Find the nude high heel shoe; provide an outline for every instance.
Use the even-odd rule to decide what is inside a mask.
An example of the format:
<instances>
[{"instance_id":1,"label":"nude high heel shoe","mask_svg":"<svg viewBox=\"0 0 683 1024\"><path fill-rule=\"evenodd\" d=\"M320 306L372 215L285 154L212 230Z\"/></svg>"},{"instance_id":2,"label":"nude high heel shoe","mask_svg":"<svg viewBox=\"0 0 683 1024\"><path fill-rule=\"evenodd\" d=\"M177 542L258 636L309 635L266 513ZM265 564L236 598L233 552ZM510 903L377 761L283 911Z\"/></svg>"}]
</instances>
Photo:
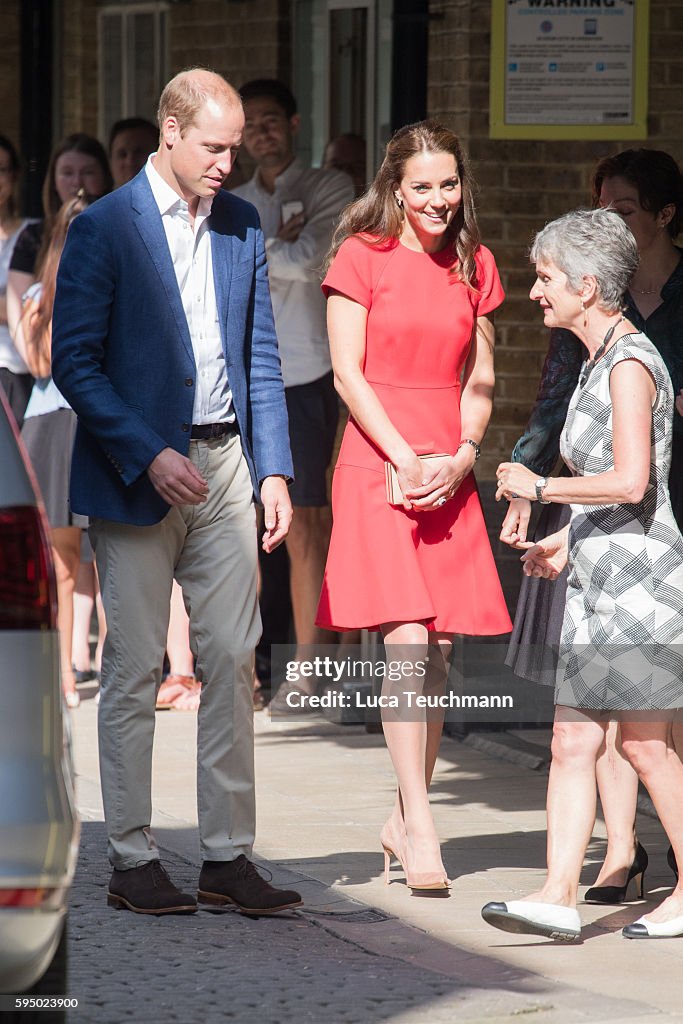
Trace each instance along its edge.
<instances>
[{"instance_id":1,"label":"nude high heel shoe","mask_svg":"<svg viewBox=\"0 0 683 1024\"><path fill-rule=\"evenodd\" d=\"M410 839L407 835L403 865L406 877L406 884L411 890L420 892L427 891L433 892L448 893L450 882L442 863L438 870L424 871L418 870L418 857L415 858L416 863L409 865L410 855ZM432 855L428 859L441 861L439 845L436 841L435 848L429 851ZM423 846L428 845L426 841L422 841Z\"/></svg>"},{"instance_id":2,"label":"nude high heel shoe","mask_svg":"<svg viewBox=\"0 0 683 1024\"><path fill-rule=\"evenodd\" d=\"M380 842L382 846L384 854L384 872L385 884L389 886L389 876L391 861L393 859L397 861L405 869L402 856L403 850L403 840L396 831L390 818L384 825L380 834Z\"/></svg>"}]
</instances>

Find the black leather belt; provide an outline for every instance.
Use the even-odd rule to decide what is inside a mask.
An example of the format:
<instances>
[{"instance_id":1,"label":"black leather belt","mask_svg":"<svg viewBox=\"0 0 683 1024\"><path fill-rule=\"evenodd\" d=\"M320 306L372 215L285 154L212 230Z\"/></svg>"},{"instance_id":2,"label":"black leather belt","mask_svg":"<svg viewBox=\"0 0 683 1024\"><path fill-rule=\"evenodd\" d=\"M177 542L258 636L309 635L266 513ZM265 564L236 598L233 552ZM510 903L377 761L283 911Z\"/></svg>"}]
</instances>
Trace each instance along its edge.
<instances>
[{"instance_id":1,"label":"black leather belt","mask_svg":"<svg viewBox=\"0 0 683 1024\"><path fill-rule=\"evenodd\" d=\"M237 432L236 422L201 424L192 424L191 429L191 440L212 440L221 438Z\"/></svg>"}]
</instances>

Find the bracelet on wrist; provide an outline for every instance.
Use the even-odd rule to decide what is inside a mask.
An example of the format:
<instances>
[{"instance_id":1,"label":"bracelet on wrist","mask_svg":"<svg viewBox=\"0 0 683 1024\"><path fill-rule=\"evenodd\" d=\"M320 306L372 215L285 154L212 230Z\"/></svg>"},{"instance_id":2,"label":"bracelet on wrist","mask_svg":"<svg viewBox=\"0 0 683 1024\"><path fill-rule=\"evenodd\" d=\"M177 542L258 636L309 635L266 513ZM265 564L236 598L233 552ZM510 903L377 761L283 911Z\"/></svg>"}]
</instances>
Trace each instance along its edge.
<instances>
[{"instance_id":1,"label":"bracelet on wrist","mask_svg":"<svg viewBox=\"0 0 683 1024\"><path fill-rule=\"evenodd\" d=\"M475 462L479 459L481 455L481 448L479 444L474 440L470 438L463 438L458 445L457 452L465 445L470 445L474 449L475 453Z\"/></svg>"}]
</instances>

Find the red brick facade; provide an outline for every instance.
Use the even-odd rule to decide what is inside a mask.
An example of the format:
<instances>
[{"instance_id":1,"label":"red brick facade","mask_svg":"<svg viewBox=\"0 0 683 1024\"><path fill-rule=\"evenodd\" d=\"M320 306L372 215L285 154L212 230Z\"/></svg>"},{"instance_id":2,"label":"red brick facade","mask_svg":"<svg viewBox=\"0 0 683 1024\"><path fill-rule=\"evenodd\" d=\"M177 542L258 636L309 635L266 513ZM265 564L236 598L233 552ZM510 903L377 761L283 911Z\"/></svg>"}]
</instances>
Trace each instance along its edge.
<instances>
[{"instance_id":1,"label":"red brick facade","mask_svg":"<svg viewBox=\"0 0 683 1024\"><path fill-rule=\"evenodd\" d=\"M534 396L547 340L546 333L526 296L533 277L526 256L532 234L550 218L588 201L588 183L596 158L627 145L642 145L665 148L683 160L683 0L651 0L649 136L640 143L562 142L495 140L488 138L490 3L461 0L429 0L431 19L429 50L428 101L429 115L444 120L459 132L468 150L480 188L479 209L483 240L496 254L508 297L498 316L497 381L496 408L481 464L480 477L490 479L499 458L507 456L525 421ZM191 65L210 66L238 85L253 76L291 77L291 0L244 0L238 4L220 0L194 0L169 6L169 72ZM98 132L98 71L97 4L94 0L62 0L56 88L60 94L61 123L54 126L54 137L76 130ZM19 25L20 0L4 0L0 5L0 35L5 59L0 70L1 131L18 141L20 114L19 64L20 50Z\"/></svg>"}]
</instances>

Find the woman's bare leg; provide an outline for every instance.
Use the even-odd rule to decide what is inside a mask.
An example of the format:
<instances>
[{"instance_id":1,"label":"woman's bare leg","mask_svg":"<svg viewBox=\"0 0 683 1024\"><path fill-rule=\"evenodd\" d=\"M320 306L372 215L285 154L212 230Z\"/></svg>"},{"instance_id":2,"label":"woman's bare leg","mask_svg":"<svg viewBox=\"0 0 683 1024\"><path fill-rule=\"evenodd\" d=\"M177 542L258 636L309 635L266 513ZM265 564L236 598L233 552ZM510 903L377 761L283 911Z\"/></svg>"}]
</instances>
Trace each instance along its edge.
<instances>
[{"instance_id":1,"label":"woman's bare leg","mask_svg":"<svg viewBox=\"0 0 683 1024\"><path fill-rule=\"evenodd\" d=\"M65 694L77 692L72 666L73 608L73 597L80 560L81 529L74 527L53 528L51 535L58 596L58 629L60 637L60 661L62 686Z\"/></svg>"},{"instance_id":2,"label":"woman's bare leg","mask_svg":"<svg viewBox=\"0 0 683 1024\"><path fill-rule=\"evenodd\" d=\"M595 771L596 759L604 741L605 725L591 718L588 713L559 705L556 709L552 745L552 759L549 777L547 800L547 849L548 871L546 881L539 891L529 895L525 899L571 907L576 905L579 879L587 846L591 836L596 814L596 782Z\"/></svg>"},{"instance_id":3,"label":"woman's bare leg","mask_svg":"<svg viewBox=\"0 0 683 1024\"><path fill-rule=\"evenodd\" d=\"M648 720L638 721L622 721L621 728L623 751L647 789L672 846L678 864L683 864L683 806L680 799L683 788L683 766L673 743L671 721L666 719L666 712L660 720L648 716ZM647 914L648 922L661 923L683 916L683 879L679 878L676 886L670 896L653 911Z\"/></svg>"},{"instance_id":4,"label":"woman's bare leg","mask_svg":"<svg viewBox=\"0 0 683 1024\"><path fill-rule=\"evenodd\" d=\"M194 659L190 648L189 629L189 620L183 598L182 589L174 579L171 597L170 608L170 614L166 648L169 660L171 675L192 676L194 672Z\"/></svg>"},{"instance_id":5,"label":"woman's bare leg","mask_svg":"<svg viewBox=\"0 0 683 1024\"><path fill-rule=\"evenodd\" d=\"M444 634L430 633L428 647L429 659L422 692L426 695L444 696L449 669L449 659L452 646L451 637ZM425 763L425 783L428 791L430 787L442 737L445 709L429 709L426 722ZM400 788L398 788L394 805L389 820L389 829L402 839L405 835L404 811Z\"/></svg>"},{"instance_id":6,"label":"woman's bare leg","mask_svg":"<svg viewBox=\"0 0 683 1024\"><path fill-rule=\"evenodd\" d=\"M622 751L619 723L613 720L607 728L604 748L599 755L596 765L596 777L607 833L607 852L594 886L625 886L629 869L634 859L636 848L635 822L637 801L638 776Z\"/></svg>"},{"instance_id":7,"label":"woman's bare leg","mask_svg":"<svg viewBox=\"0 0 683 1024\"><path fill-rule=\"evenodd\" d=\"M434 751L435 729L433 724L428 730L426 710L417 708L414 702L409 708L403 690L422 694L427 676L408 675L405 671L400 680L391 681L385 680L383 695L398 695L401 708L397 710L382 708L382 722L385 736L397 779L399 794L394 813L402 808L405 825L404 865L407 875L437 881L446 880L446 875L441 858L438 837L428 798L427 773L430 779L436 757ZM426 626L421 623L394 623L383 625L387 663L409 663L413 670L420 663L428 665L429 646ZM428 768L428 733L431 737L429 745L431 768Z\"/></svg>"},{"instance_id":8,"label":"woman's bare leg","mask_svg":"<svg viewBox=\"0 0 683 1024\"><path fill-rule=\"evenodd\" d=\"M90 562L79 561L79 566L74 589L73 602L74 625L73 632L72 649L73 665L78 671L89 672L91 668L90 649L89 643L90 627L95 598L95 587L94 564Z\"/></svg>"}]
</instances>

